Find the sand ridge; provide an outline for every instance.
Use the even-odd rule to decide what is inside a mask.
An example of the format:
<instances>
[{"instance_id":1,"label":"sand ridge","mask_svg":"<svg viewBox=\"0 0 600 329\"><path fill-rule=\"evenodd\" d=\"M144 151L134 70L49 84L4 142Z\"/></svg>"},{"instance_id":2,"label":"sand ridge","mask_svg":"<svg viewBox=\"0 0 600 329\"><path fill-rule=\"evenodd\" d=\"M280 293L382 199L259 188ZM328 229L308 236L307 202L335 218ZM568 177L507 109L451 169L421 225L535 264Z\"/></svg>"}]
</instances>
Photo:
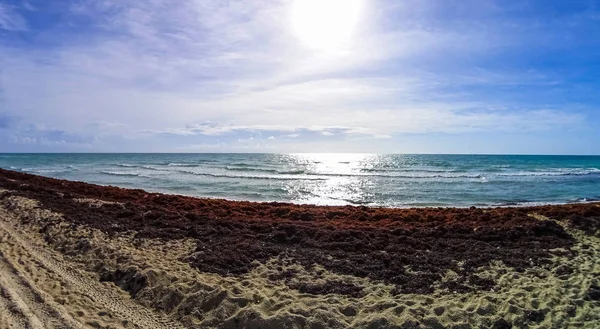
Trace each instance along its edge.
<instances>
[{"instance_id":1,"label":"sand ridge","mask_svg":"<svg viewBox=\"0 0 600 329\"><path fill-rule=\"evenodd\" d=\"M2 242L2 248L0 256L0 270L2 274L1 286L4 302L11 311L5 320L16 327L49 328L71 328L98 327L127 328L131 327L146 328L183 328L174 321L164 318L150 310L130 301L127 295L110 285L101 284L87 273L82 273L75 264L68 262L60 255L47 248L42 248L43 244L28 232L13 226L15 221L11 214L1 208L0 213L0 238ZM26 200L21 206L26 208L35 203L30 200ZM43 213L52 215L55 220L55 214L42 211Z\"/></svg>"}]
</instances>

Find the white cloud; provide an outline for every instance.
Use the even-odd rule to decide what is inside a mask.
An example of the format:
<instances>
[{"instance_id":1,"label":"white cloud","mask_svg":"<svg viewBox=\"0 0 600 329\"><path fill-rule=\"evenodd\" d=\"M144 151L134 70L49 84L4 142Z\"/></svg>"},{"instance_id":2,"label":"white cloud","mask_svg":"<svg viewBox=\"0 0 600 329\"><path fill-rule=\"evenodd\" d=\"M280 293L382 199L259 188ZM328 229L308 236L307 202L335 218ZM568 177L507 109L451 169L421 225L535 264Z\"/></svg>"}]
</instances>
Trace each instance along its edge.
<instances>
[{"instance_id":1,"label":"white cloud","mask_svg":"<svg viewBox=\"0 0 600 329\"><path fill-rule=\"evenodd\" d=\"M0 105L29 123L38 122L83 136L90 134L134 139L140 143L165 135L175 135L184 144L200 149L233 146L214 141L198 143L197 138L231 137L233 141L270 136L262 141L280 142L291 138L299 143L315 137L366 139L389 139L405 133L440 133L542 131L580 124L585 118L567 108L551 108L543 104L512 101L495 90L489 93L470 92L471 87L549 86L557 83L557 78L537 72L508 72L504 70L484 69L460 64L486 55L490 48L508 45L507 38L493 24L485 29L435 24L436 4L430 1L408 1L380 11L395 10L400 19L392 29L382 29L386 19L377 9L382 2L374 1L362 28L354 42L334 51L318 52L305 48L289 31L289 0L255 1L186 0L173 5L172 1L89 0L75 2L71 9L73 15L82 15L89 20L94 30L86 38L64 39L54 50L8 49L0 45L2 73L0 77ZM0 28L15 29L15 13L0 3ZM471 2L474 6L468 10L489 13L498 9Z\"/></svg>"}]
</instances>

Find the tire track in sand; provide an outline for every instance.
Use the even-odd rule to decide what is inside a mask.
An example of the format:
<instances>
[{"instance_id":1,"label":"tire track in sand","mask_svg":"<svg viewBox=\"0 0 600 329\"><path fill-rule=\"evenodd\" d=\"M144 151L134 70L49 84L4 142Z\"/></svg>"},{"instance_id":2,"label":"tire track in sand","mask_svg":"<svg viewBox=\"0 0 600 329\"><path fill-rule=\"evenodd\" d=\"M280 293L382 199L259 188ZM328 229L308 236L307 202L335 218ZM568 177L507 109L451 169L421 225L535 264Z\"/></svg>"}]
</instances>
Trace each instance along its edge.
<instances>
[{"instance_id":1,"label":"tire track in sand","mask_svg":"<svg viewBox=\"0 0 600 329\"><path fill-rule=\"evenodd\" d=\"M2 209L0 213L0 233L3 233L5 240L11 240L12 244L6 243L1 244L2 249L7 248L20 249L15 251L24 258L36 261L46 270L59 276L61 280L69 284L70 288L87 297L92 302L113 313L119 318L138 328L176 329L184 327L168 318L125 298L99 282L93 281L79 273L77 269L69 266L66 262L59 261L48 252L32 243L33 239L29 239L17 231L8 221L17 222L12 215ZM43 292L28 281L12 264L5 253L0 252L0 285L2 289L0 296L0 319L12 324L6 328L30 328L34 329L55 328L82 328L83 326L69 316L67 312L50 298L45 298Z\"/></svg>"},{"instance_id":2,"label":"tire track in sand","mask_svg":"<svg viewBox=\"0 0 600 329\"><path fill-rule=\"evenodd\" d=\"M27 317L11 298L9 291L5 288L3 283L0 281L0 329L25 329L27 326L32 327L28 323ZM0 279L4 276L0 273Z\"/></svg>"},{"instance_id":3,"label":"tire track in sand","mask_svg":"<svg viewBox=\"0 0 600 329\"><path fill-rule=\"evenodd\" d=\"M10 322L18 322L26 328L38 329L51 328L62 328L69 329L82 328L72 318L52 301L45 297L43 293L35 288L26 278L19 274L15 267L5 258L4 254L0 250L0 288L5 299L8 313L19 320Z\"/></svg>"}]
</instances>

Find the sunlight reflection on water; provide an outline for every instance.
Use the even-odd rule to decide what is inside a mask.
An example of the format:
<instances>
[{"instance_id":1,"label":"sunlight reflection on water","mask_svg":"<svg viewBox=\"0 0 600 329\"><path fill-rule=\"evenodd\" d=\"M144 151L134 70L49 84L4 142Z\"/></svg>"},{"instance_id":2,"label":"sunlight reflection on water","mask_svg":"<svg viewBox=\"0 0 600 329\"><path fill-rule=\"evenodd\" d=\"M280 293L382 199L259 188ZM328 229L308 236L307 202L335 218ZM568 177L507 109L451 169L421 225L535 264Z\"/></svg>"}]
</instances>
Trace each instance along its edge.
<instances>
[{"instance_id":1,"label":"sunlight reflection on water","mask_svg":"<svg viewBox=\"0 0 600 329\"><path fill-rule=\"evenodd\" d=\"M327 205L358 205L399 207L424 206L516 205L520 204L557 203L600 200L600 157L542 156L432 155L329 154L36 154L16 154L0 157L0 167L52 177L110 185L140 188L152 191L239 200L288 202Z\"/></svg>"}]
</instances>

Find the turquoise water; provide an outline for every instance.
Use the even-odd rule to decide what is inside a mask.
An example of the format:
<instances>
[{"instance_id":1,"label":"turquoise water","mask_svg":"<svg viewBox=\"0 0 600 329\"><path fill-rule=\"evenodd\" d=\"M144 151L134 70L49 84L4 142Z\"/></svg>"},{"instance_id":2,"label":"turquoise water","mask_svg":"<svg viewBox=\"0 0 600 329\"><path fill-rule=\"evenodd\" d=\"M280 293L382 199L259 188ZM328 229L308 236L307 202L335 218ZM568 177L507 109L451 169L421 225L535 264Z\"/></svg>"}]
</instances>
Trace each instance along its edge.
<instances>
[{"instance_id":1,"label":"turquoise water","mask_svg":"<svg viewBox=\"0 0 600 329\"><path fill-rule=\"evenodd\" d=\"M401 207L418 206L469 206L520 205L595 201L600 199L600 156L515 156L485 155L387 155L365 154L1 154L0 167L44 176L131 188L140 188L151 191L236 200L277 201L326 205L359 205Z\"/></svg>"}]
</instances>

